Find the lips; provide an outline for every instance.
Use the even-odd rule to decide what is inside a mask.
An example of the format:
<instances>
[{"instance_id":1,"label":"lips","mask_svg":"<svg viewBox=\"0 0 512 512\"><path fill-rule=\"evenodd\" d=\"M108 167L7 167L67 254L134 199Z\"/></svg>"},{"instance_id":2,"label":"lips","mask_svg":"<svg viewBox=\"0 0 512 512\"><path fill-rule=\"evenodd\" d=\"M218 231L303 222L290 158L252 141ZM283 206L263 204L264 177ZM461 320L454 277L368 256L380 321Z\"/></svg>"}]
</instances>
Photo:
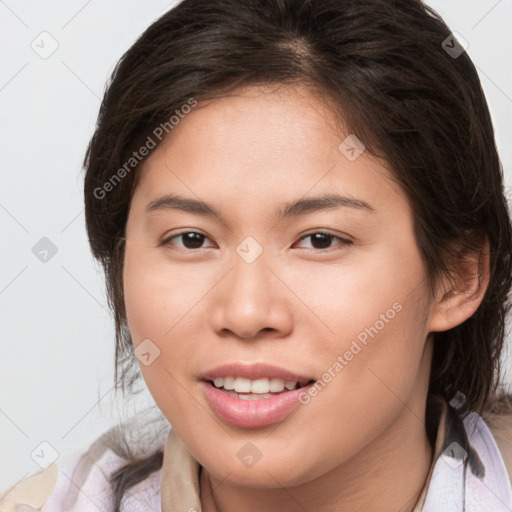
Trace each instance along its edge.
<instances>
[{"instance_id":1,"label":"lips","mask_svg":"<svg viewBox=\"0 0 512 512\"><path fill-rule=\"evenodd\" d=\"M246 400L234 397L227 394L223 391L216 388L208 382L201 382L204 395L212 410L220 419L227 423L240 428L261 428L284 420L296 409L301 405L300 399L301 393L307 393L313 384L309 384L303 388L276 394L269 398L264 398L253 400ZM300 422L300 416L296 421ZM304 410L300 413L304 414Z\"/></svg>"},{"instance_id":2,"label":"lips","mask_svg":"<svg viewBox=\"0 0 512 512\"><path fill-rule=\"evenodd\" d=\"M207 371L200 376L204 395L210 406L220 419L232 425L242 428L254 428L263 427L284 420L293 410L299 406L299 396L311 387L315 379L307 374L296 372L280 367L263 363L244 364L237 362L218 366ZM271 382L282 390L278 392L263 393L263 385L267 385ZM247 392L246 385L257 385L258 391L254 393ZM283 380L289 385L297 384L299 388L288 387L283 390ZM240 391L231 391L223 388L223 382L228 388L235 387Z\"/></svg>"}]
</instances>

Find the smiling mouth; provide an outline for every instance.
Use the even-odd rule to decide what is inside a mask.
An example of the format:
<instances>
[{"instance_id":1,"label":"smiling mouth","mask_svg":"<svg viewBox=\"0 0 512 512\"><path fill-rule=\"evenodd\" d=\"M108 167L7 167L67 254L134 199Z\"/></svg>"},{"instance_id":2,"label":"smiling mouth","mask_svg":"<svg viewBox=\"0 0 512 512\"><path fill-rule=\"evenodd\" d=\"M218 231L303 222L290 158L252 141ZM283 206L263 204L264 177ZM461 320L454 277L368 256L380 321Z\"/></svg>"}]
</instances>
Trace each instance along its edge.
<instances>
[{"instance_id":1,"label":"smiling mouth","mask_svg":"<svg viewBox=\"0 0 512 512\"><path fill-rule=\"evenodd\" d=\"M306 382L290 381L285 381L281 379L259 379L252 381L250 379L227 377L208 381L211 386L232 397L244 400L259 400L273 397L297 390L315 382L314 378Z\"/></svg>"},{"instance_id":2,"label":"smiling mouth","mask_svg":"<svg viewBox=\"0 0 512 512\"><path fill-rule=\"evenodd\" d=\"M254 380L241 377L216 377L212 380L210 375L202 381L205 397L212 409L220 419L234 426L241 428L258 428L267 426L283 420L295 409L301 405L300 394L308 392L317 380L300 377L301 381L286 381L276 378L258 378ZM288 372L287 377L292 378L296 376Z\"/></svg>"}]
</instances>

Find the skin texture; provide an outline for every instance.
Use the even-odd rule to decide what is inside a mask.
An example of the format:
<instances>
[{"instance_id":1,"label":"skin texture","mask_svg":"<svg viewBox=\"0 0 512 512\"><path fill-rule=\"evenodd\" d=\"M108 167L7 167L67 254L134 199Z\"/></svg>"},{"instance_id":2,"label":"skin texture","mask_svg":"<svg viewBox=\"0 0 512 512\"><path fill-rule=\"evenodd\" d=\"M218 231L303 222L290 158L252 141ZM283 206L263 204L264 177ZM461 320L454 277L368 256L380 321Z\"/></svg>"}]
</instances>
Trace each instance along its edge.
<instances>
[{"instance_id":1,"label":"skin texture","mask_svg":"<svg viewBox=\"0 0 512 512\"><path fill-rule=\"evenodd\" d=\"M133 196L126 229L126 248L123 274L127 321L135 346L149 338L161 352L149 366L140 364L144 379L158 406L201 466L201 495L205 512L313 510L317 511L411 511L426 480L433 452L426 436L424 417L432 350L429 332L454 327L475 311L483 295L471 278L456 293L444 282L437 297L430 297L424 267L414 238L412 213L405 196L384 165L365 151L352 162L337 147L350 132L341 132L331 110L306 87L249 87L199 105L183 118L166 139L144 162L142 178ZM256 429L237 428L221 420L209 406L199 381L201 373L227 362L265 362L320 379L364 329L374 325L397 302L401 308L307 405L301 405L281 422ZM368 202L374 211L341 207L278 221L274 210L297 199L335 192ZM145 214L146 204L164 193L173 193L214 204L225 220L171 209ZM235 251L248 235L255 239L264 252L250 264ZM249 441L262 453L259 462L247 468L236 454ZM191 249L181 236L162 244L168 237L192 230L205 236ZM318 247L308 235L321 231L346 239L328 238ZM472 268L485 270L485 262L475 258Z\"/></svg>"}]
</instances>

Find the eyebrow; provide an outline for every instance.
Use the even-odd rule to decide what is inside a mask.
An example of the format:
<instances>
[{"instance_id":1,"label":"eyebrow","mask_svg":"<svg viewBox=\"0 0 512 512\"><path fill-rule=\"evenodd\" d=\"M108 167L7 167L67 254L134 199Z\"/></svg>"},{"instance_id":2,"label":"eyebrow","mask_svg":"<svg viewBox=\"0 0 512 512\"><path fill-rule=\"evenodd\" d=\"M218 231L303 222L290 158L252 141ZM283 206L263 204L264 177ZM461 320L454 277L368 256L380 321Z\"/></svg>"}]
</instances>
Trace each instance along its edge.
<instances>
[{"instance_id":1,"label":"eyebrow","mask_svg":"<svg viewBox=\"0 0 512 512\"><path fill-rule=\"evenodd\" d=\"M274 213L279 220L286 218L298 216L341 207L347 207L372 213L376 210L368 203L362 200L347 196L338 194L327 194L319 196L299 199L297 201L286 203ZM211 204L203 201L184 197L174 194L166 194L151 201L146 207L146 213L149 214L159 211L174 210L180 210L190 213L208 216L215 216L224 221L221 212Z\"/></svg>"}]
</instances>

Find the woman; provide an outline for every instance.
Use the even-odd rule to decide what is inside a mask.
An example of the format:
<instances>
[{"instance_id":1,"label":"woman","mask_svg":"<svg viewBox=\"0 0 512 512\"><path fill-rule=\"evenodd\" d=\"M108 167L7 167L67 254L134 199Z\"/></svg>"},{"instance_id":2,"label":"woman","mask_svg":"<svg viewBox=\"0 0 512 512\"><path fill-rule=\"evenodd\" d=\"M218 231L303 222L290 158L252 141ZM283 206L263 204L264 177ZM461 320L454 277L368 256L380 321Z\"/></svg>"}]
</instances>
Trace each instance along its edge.
<instances>
[{"instance_id":1,"label":"woman","mask_svg":"<svg viewBox=\"0 0 512 512\"><path fill-rule=\"evenodd\" d=\"M500 359L505 337L505 318L510 306L512 230L490 116L477 74L463 46L435 12L416 0L397 1L184 0L149 27L120 61L108 86L85 161L86 224L93 254L104 265L110 301L116 320L116 383L131 390L139 368L164 420L152 446L141 450L135 423L133 438L122 444L122 427L104 435L84 455L65 468L50 467L5 495L4 508L20 502L45 512L56 510L270 511L316 510L445 511L511 510L511 403L501 384Z\"/></svg>"}]
</instances>

